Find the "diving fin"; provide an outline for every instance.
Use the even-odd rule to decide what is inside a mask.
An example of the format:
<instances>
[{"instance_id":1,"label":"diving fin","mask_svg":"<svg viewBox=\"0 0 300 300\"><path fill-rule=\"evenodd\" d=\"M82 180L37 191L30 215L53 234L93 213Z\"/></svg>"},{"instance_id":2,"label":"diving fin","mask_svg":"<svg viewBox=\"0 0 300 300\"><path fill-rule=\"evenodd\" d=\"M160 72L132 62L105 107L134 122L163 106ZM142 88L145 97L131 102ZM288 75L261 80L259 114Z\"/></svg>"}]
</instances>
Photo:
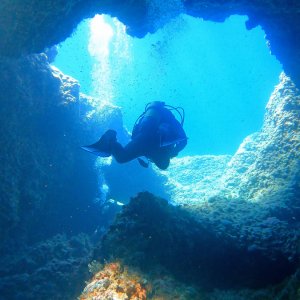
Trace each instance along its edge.
<instances>
[{"instance_id":1,"label":"diving fin","mask_svg":"<svg viewBox=\"0 0 300 300\"><path fill-rule=\"evenodd\" d=\"M116 142L116 131L112 130L107 130L102 136L99 141L93 144L86 146L82 146L81 148L86 151L98 156L103 157L107 157L111 156L111 152L112 144Z\"/></svg>"},{"instance_id":2,"label":"diving fin","mask_svg":"<svg viewBox=\"0 0 300 300\"><path fill-rule=\"evenodd\" d=\"M95 155L101 157L107 157L111 156L111 154L107 152L102 151L101 152L97 146L98 143L96 143L91 145L85 146L81 146L81 150L82 149Z\"/></svg>"}]
</instances>

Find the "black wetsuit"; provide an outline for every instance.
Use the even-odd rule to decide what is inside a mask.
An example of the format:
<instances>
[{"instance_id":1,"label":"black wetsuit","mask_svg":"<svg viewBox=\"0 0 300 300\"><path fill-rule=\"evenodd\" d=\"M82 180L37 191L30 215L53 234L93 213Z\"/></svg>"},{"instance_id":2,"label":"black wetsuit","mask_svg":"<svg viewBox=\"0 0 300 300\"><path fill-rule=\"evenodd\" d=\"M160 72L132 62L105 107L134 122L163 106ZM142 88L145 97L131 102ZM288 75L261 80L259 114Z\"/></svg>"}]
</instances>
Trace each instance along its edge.
<instances>
[{"instance_id":1,"label":"black wetsuit","mask_svg":"<svg viewBox=\"0 0 300 300\"><path fill-rule=\"evenodd\" d=\"M132 134L131 141L124 147L116 141L112 146L112 150L111 152L115 159L120 163L125 163L141 156L145 156L156 164L161 169L165 169L169 166L170 158L174 157L186 146L187 140L186 135L181 125L167 108L163 107L150 107L134 128Z\"/></svg>"}]
</instances>

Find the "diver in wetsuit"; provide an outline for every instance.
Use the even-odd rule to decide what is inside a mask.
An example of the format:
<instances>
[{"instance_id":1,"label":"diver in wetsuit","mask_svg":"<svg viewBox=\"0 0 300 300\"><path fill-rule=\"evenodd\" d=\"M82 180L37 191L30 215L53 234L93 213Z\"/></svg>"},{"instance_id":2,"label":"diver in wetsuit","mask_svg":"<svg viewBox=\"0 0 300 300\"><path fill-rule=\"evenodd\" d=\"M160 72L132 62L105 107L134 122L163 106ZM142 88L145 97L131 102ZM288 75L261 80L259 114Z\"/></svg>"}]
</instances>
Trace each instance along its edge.
<instances>
[{"instance_id":1,"label":"diver in wetsuit","mask_svg":"<svg viewBox=\"0 0 300 300\"><path fill-rule=\"evenodd\" d=\"M111 155L115 158L117 162L122 163L128 162L134 159L138 158L141 165L146 167L149 165L138 157L144 156L157 165L157 167L164 170L169 166L170 160L173 157L177 156L180 151L187 145L187 138L182 126L184 121L184 116L178 110L182 108L177 108L167 105L163 102L155 101L147 105L143 114L138 119L133 129L131 140L124 148L119 142L118 144L116 137L116 131L112 130L106 131L97 143L82 148L99 156L106 157ZM175 110L181 115L181 123L176 119L171 110Z\"/></svg>"}]
</instances>

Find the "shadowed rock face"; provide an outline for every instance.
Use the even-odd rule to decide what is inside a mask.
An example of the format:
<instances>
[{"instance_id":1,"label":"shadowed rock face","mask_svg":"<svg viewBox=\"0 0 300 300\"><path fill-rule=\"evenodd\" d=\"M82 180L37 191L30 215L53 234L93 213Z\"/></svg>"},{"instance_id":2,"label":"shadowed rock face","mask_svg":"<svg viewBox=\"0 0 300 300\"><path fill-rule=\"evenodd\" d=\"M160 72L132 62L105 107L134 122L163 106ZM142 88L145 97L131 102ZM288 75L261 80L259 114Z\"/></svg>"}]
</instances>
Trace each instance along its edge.
<instances>
[{"instance_id":1,"label":"shadowed rock face","mask_svg":"<svg viewBox=\"0 0 300 300\"><path fill-rule=\"evenodd\" d=\"M1 195L0 231L2 240L0 246L0 250L5 243L3 239L8 235L16 235L16 243L24 239L28 242L38 241L62 231L67 232L82 231L82 222L88 213L92 224L84 228L88 230L94 230L97 217L91 208L93 199L96 195L97 180L93 168L93 161L89 157L80 155L81 151L78 145L83 142L81 136L92 136L87 126L83 131L79 129L84 123L84 112L88 110L88 105L82 101L80 107L82 111L78 111L79 93L79 85L77 81L51 68L48 63L46 55L33 55L19 60L1 59L0 77L1 101L1 129L0 133L1 145L1 152L0 156L2 169L0 189ZM83 181L84 176L90 180ZM64 217L68 211L68 218Z\"/></svg>"},{"instance_id":2,"label":"shadowed rock face","mask_svg":"<svg viewBox=\"0 0 300 300\"><path fill-rule=\"evenodd\" d=\"M88 261L92 246L91 240L97 227L105 226L101 219L107 217L104 212L100 217L100 208L94 202L97 192L97 174L94 168L95 158L83 152L79 146L98 138L98 123L92 116L87 120L86 113L92 111L86 96L80 95L78 81L49 66L46 55L40 54L18 59L0 58L0 82L1 96L0 117L1 121L0 136L1 143L0 160L1 164L0 181L0 299L74 299L85 279ZM120 120L116 108L106 112L111 121L115 115ZM59 289L60 296L56 296Z\"/></svg>"},{"instance_id":3,"label":"shadowed rock face","mask_svg":"<svg viewBox=\"0 0 300 300\"><path fill-rule=\"evenodd\" d=\"M156 197L149 193L140 193L137 197L133 198L117 217L115 223L111 226L109 231L104 237L96 255L97 259L109 258L122 259L125 263L142 269L150 273L158 266L165 268L182 281L197 283L199 287L213 288L248 287L263 287L269 284L279 282L295 269L295 265L289 261L279 253L275 256L271 256L264 252L258 247L241 244L237 241L233 231L227 232L220 230L219 225L203 214L198 214L196 220L185 209L171 206L164 200ZM218 220L226 227L231 226L230 222L225 225L225 220Z\"/></svg>"},{"instance_id":4,"label":"shadowed rock face","mask_svg":"<svg viewBox=\"0 0 300 300\"><path fill-rule=\"evenodd\" d=\"M90 257L92 245L88 236L83 234L69 238L64 235L57 235L49 239L28 247L20 249L17 253L13 252L9 252L6 256L1 256L0 263L1 263L0 272L1 279L0 284L1 299L75 299L83 287L85 281L89 276L87 267Z\"/></svg>"},{"instance_id":5,"label":"shadowed rock face","mask_svg":"<svg viewBox=\"0 0 300 300\"><path fill-rule=\"evenodd\" d=\"M272 52L283 65L284 70L299 86L300 80L300 42L299 38L300 32L300 2L295 0L287 1L266 0L262 1L238 0L224 0L210 1L204 0L172 1L163 2L154 0L150 1L142 0L127 1L117 0L112 1L78 0L61 1L55 0L37 1L39 0L17 1L2 0L0 4L0 34L1 40L0 55L17 57L23 54L42 52L44 48L53 46L70 36L73 31L81 20L92 17L96 14L108 14L116 17L127 26L127 32L132 35L142 37L148 32L154 32L171 18L183 12L207 20L222 22L231 15L235 14L248 15L249 19L246 24L248 30L260 24L266 33L266 38Z\"/></svg>"}]
</instances>

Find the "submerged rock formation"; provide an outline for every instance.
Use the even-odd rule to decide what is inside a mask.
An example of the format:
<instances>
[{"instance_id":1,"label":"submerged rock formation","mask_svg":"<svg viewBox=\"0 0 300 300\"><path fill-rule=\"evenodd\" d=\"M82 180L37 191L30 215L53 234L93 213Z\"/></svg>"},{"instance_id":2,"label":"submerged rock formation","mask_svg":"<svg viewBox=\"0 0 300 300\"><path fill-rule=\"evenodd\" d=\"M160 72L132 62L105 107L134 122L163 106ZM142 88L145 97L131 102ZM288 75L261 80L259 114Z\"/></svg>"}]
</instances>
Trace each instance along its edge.
<instances>
[{"instance_id":1,"label":"submerged rock formation","mask_svg":"<svg viewBox=\"0 0 300 300\"><path fill-rule=\"evenodd\" d=\"M176 159L164 176L148 171L146 178L158 192L162 192L181 208L171 206L164 201L146 193L133 200L124 210L103 240L96 258L119 258L131 267L142 269L142 273L152 281L158 280L152 267L167 273L164 282L169 282L170 277L175 276L177 284L187 281L187 286L192 285L208 288L217 287L222 288L263 287L267 284L277 283L296 270L297 266L300 216L298 204L299 194L299 92L289 78L282 75L281 82L270 99L262 131L246 139L234 156L200 157ZM12 255L2 256L0 274L2 278L1 293L13 299L22 294L24 298L33 299L37 293L43 293L44 299L51 299L53 286L59 287L66 299L74 297L87 277L87 265L92 249L91 239L98 241L101 234L101 227L109 224L105 218L105 211L96 206L93 201L97 195L97 177L93 166L95 159L89 155L77 151L79 145L92 142L100 136L99 128L115 127L124 142L128 137L122 125L120 109L112 107L102 107L97 112L86 105L93 100L80 94L77 82L49 66L45 55L36 55L17 60L3 59L1 69L3 97L1 110L3 151L1 155L3 168L1 187L1 233L4 238L0 246L2 255L9 249ZM125 177L129 167L140 177L139 166L121 166L113 163L111 167L101 166L106 182L114 194L108 196L118 199L133 192L134 186L128 177L128 185L120 190L114 184L114 170ZM49 257L38 261L33 258L37 252ZM19 286L33 285L35 289L20 291ZM78 284L78 289L69 288L70 282ZM56 238L58 233L65 233L68 237ZM51 276L58 270L61 275L57 277ZM109 217L111 221L115 212L114 208ZM295 274L293 285L298 282ZM87 235L78 235L82 230ZM162 184L166 185L163 192Z\"/></svg>"},{"instance_id":2,"label":"submerged rock formation","mask_svg":"<svg viewBox=\"0 0 300 300\"><path fill-rule=\"evenodd\" d=\"M278 282L286 277L296 267L280 254L271 256L266 254L258 247L237 243L234 234L239 233L229 229L222 230L222 226L227 227L234 226L230 220L218 219L219 224L204 214L195 218L184 209L168 205L166 201L147 193L141 193L125 207L103 239L97 258L115 258L122 259L127 264L141 268L145 271L151 272L152 268L159 266L164 267L181 280L196 283L201 287L212 288L245 287L262 287L268 284Z\"/></svg>"},{"instance_id":3,"label":"submerged rock formation","mask_svg":"<svg viewBox=\"0 0 300 300\"><path fill-rule=\"evenodd\" d=\"M122 267L120 263L115 262L106 265L103 269L96 274L92 280L86 287L81 295L80 300L87 300L95 298L110 299L137 299L146 300L147 295L146 288L143 284L143 279L136 274L130 274L127 269Z\"/></svg>"},{"instance_id":4,"label":"submerged rock formation","mask_svg":"<svg viewBox=\"0 0 300 300\"><path fill-rule=\"evenodd\" d=\"M139 270L130 268L118 261L116 262L112 262L102 266L98 264L100 268L88 283L79 299L82 300L105 299L120 299L143 300L149 299L158 300L175 300L173 299L190 300L203 299L202 294L193 287L185 285L175 280L168 273L160 271L160 272L149 276Z\"/></svg>"},{"instance_id":5,"label":"submerged rock formation","mask_svg":"<svg viewBox=\"0 0 300 300\"><path fill-rule=\"evenodd\" d=\"M1 116L0 230L1 239L0 248L0 295L8 299L73 299L79 293L87 276L87 262L91 254L93 242L100 239L102 226L109 226L104 213L94 201L99 198L97 176L94 166L95 158L81 153L78 146L96 140L101 134L98 127L110 127L110 122L115 123L125 141L126 135L120 120L120 109L109 107L90 113L89 97L80 94L78 82L50 67L45 54L33 55L66 39L83 19L102 13L118 17L127 27L128 33L139 37L156 30L170 19L182 12L208 20L223 21L232 14L244 14L250 17L246 25L249 29L259 25L265 30L269 46L298 87L300 83L299 5L298 1L205 1L199 0L177 1L84 1L30 0L25 2L2 0L0 4L0 59ZM299 253L300 198L299 185L299 92L289 78L282 76L281 83L271 98L262 131L247 138L233 157L178 159L170 173L173 178L159 177L152 173L147 175L148 180L159 184L166 183L168 192L173 202L184 207L174 207L148 193L141 194L125 208L99 246L100 258L115 256L132 266L142 269L153 283L157 278L154 272L166 271L163 283L170 282L169 277L176 276L177 280L188 282L187 286L178 288L187 292L187 299L199 299L198 294L188 294L190 283L208 287L260 287L270 283L276 283L296 270ZM129 179L128 186L122 190L113 189L114 174L103 166L107 178L101 184L109 183L114 193L112 197L117 199L136 191ZM299 271L287 282L292 300L298 296L296 288L299 283ZM279 288L262 299L274 299L273 295L288 295ZM234 294L224 291L215 294L218 300ZM186 181L194 173L196 185ZM196 164L203 173L199 175L193 168ZM100 124L96 119L97 114L103 115ZM250 294L244 293L241 297L251 299ZM166 191L156 187L157 194ZM181 286L176 280L170 286ZM138 174L136 166L131 168Z\"/></svg>"},{"instance_id":6,"label":"submerged rock formation","mask_svg":"<svg viewBox=\"0 0 300 300\"><path fill-rule=\"evenodd\" d=\"M90 133L83 129L84 115L88 108L87 104L82 103L78 106L79 96L79 85L77 81L50 68L45 55L35 55L23 59L15 60L2 59L0 72L1 104L1 163L3 172L1 172L1 213L0 220L2 241L7 236L15 233L20 241L20 232L23 232L25 241L39 241L41 233L45 239L45 232L49 236L61 232L62 227L67 232L72 232L88 214L91 222L86 228L93 229L96 216L89 207L96 195L97 181L92 167L94 162L81 154L79 146L81 142L81 137ZM67 193L68 199L60 201ZM81 232L82 224L75 232ZM64 217L68 210L68 220ZM83 180L84 176L91 180Z\"/></svg>"},{"instance_id":7,"label":"submerged rock formation","mask_svg":"<svg viewBox=\"0 0 300 300\"><path fill-rule=\"evenodd\" d=\"M164 178L165 186L165 192L167 195L167 199L176 205L185 205L189 206L198 205L206 201L210 198L219 194L220 190L223 186L223 181L222 181L226 168L232 157L229 155L220 155L216 156L212 155L203 155L199 156L190 156L172 159L171 163L167 171L157 171Z\"/></svg>"},{"instance_id":8,"label":"submerged rock formation","mask_svg":"<svg viewBox=\"0 0 300 300\"><path fill-rule=\"evenodd\" d=\"M246 138L234 156L208 156L177 158L167 171L160 172L168 194L173 206L149 193L141 193L124 208L99 245L94 257L98 260L107 259L120 260L131 268L137 268L150 277L159 269L166 271L180 281L205 289L204 294L210 299L236 299L273 299L277 296L281 299L298 297L299 274L298 267L300 233L299 229L300 221L299 205L300 193L299 181L300 175L299 161L300 131L299 123L300 97L299 91L288 77L282 74L280 83L276 88L268 103L264 123L261 131ZM289 276L292 276L285 283L275 286ZM223 289L211 293L211 288ZM246 288L263 288L258 290L246 290ZM149 293L148 299L154 299Z\"/></svg>"},{"instance_id":9,"label":"submerged rock formation","mask_svg":"<svg viewBox=\"0 0 300 300\"><path fill-rule=\"evenodd\" d=\"M167 192L176 204L199 204L199 199L206 200L215 195L235 199L242 198L252 202L257 202L271 195L285 193L297 187L300 174L300 112L300 92L291 79L282 73L280 77L280 82L272 94L266 107L266 112L262 129L245 138L236 153L232 156L199 156L179 158L175 158L167 171L160 173L166 176Z\"/></svg>"},{"instance_id":10,"label":"submerged rock formation","mask_svg":"<svg viewBox=\"0 0 300 300\"><path fill-rule=\"evenodd\" d=\"M282 74L280 79L280 83L275 89L267 105L263 126L260 132L256 133L246 138L230 162L223 179L225 188L232 197L242 197L254 201L258 201L268 195L287 191L295 185L299 185L298 181L300 174L300 92L290 78Z\"/></svg>"},{"instance_id":11,"label":"submerged rock formation","mask_svg":"<svg viewBox=\"0 0 300 300\"><path fill-rule=\"evenodd\" d=\"M283 65L285 72L292 77L296 84L300 86L300 72L298 66L300 62L300 43L298 38L300 31L300 5L298 1L277 1L273 0L255 1L244 0L224 1L189 0L185 1L160 1L154 0L148 1L144 0L126 1L115 0L111 1L81 0L77 1L71 0L65 2L49 0L41 2L36 0L25 1L27 3L4 0L0 2L0 36L2 42L0 46L0 56L17 57L21 55L41 52L47 47L51 47L66 39L83 19L92 17L96 14L108 14L116 17L127 26L127 33L140 37L161 27L171 18L183 13L208 20L222 22L231 15L236 14L249 16L249 20L246 24L248 29L260 25L266 33L266 37L272 52Z\"/></svg>"},{"instance_id":12,"label":"submerged rock formation","mask_svg":"<svg viewBox=\"0 0 300 300\"><path fill-rule=\"evenodd\" d=\"M103 239L93 257L99 261L108 260L118 260L121 264L125 264L129 270L138 270L139 278L137 282L149 284L144 286L148 299L176 299L175 292L177 290L179 299L263 299L268 300L275 299L296 299L299 278L297 274L284 284L267 287L268 285L278 283L294 270L295 266L283 258L266 256L257 248L247 248L235 242L235 237L230 234L219 234L209 219L199 217L195 219L184 209L170 205L164 200L147 193L141 193L126 206L118 216L115 222ZM108 281L103 287L104 279L101 275L96 285L94 277L82 295L93 292L90 296L83 299L93 299L91 295L100 297L99 289L107 294L115 292L117 277ZM171 277L176 279L170 286L169 297L156 298L160 292L154 293L149 287L160 277L160 285L167 285ZM179 282L183 283L179 289L174 289ZM186 298L185 293L189 290L190 294ZM144 299L144 298L129 298L127 299ZM255 286L256 290L249 290Z\"/></svg>"},{"instance_id":13,"label":"submerged rock formation","mask_svg":"<svg viewBox=\"0 0 300 300\"><path fill-rule=\"evenodd\" d=\"M300 125L299 121L300 101L300 93L291 80L282 73L280 83L276 88L268 103L264 123L261 131L246 138L236 153L232 158L227 156L182 158L175 159L169 170L161 173L167 178L166 190L173 202L184 207L200 218L204 217L219 234L232 235L236 241L237 245L248 247L250 251L259 251L271 256L284 255L289 261L297 263L299 252L299 241L300 237L299 226L300 219L299 200L300 156L299 152L300 142Z\"/></svg>"},{"instance_id":14,"label":"submerged rock formation","mask_svg":"<svg viewBox=\"0 0 300 300\"><path fill-rule=\"evenodd\" d=\"M99 196L97 174L94 168L95 158L83 152L79 146L85 143L89 143L98 137L98 124L91 116L87 117L92 108L85 96L79 94L79 83L70 77L64 75L56 69L51 68L45 55L41 54L19 59L0 59L0 70L1 106L0 110L1 124L0 136L1 142L0 159L1 163L0 184L0 274L1 278L0 295L6 299L58 299L53 296L53 289L61 288L62 299L73 298L78 290L70 288L70 281L78 282L78 287L84 281L85 273L81 268L87 269L87 261L92 248L91 239L100 234L93 234L96 229L107 225L107 220L100 220L101 207L93 201ZM113 115L108 109L104 110L111 120ZM58 239L57 235L66 235Z\"/></svg>"},{"instance_id":15,"label":"submerged rock formation","mask_svg":"<svg viewBox=\"0 0 300 300\"><path fill-rule=\"evenodd\" d=\"M29 245L20 249L16 252L12 251L1 257L0 261L1 265L0 272L1 279L0 283L1 299L72 299L81 292L84 286L84 280L88 279L89 275L87 266L89 261L92 248L92 244L88 235L81 234L69 238L65 235L57 235L51 238L33 245Z\"/></svg>"}]
</instances>

